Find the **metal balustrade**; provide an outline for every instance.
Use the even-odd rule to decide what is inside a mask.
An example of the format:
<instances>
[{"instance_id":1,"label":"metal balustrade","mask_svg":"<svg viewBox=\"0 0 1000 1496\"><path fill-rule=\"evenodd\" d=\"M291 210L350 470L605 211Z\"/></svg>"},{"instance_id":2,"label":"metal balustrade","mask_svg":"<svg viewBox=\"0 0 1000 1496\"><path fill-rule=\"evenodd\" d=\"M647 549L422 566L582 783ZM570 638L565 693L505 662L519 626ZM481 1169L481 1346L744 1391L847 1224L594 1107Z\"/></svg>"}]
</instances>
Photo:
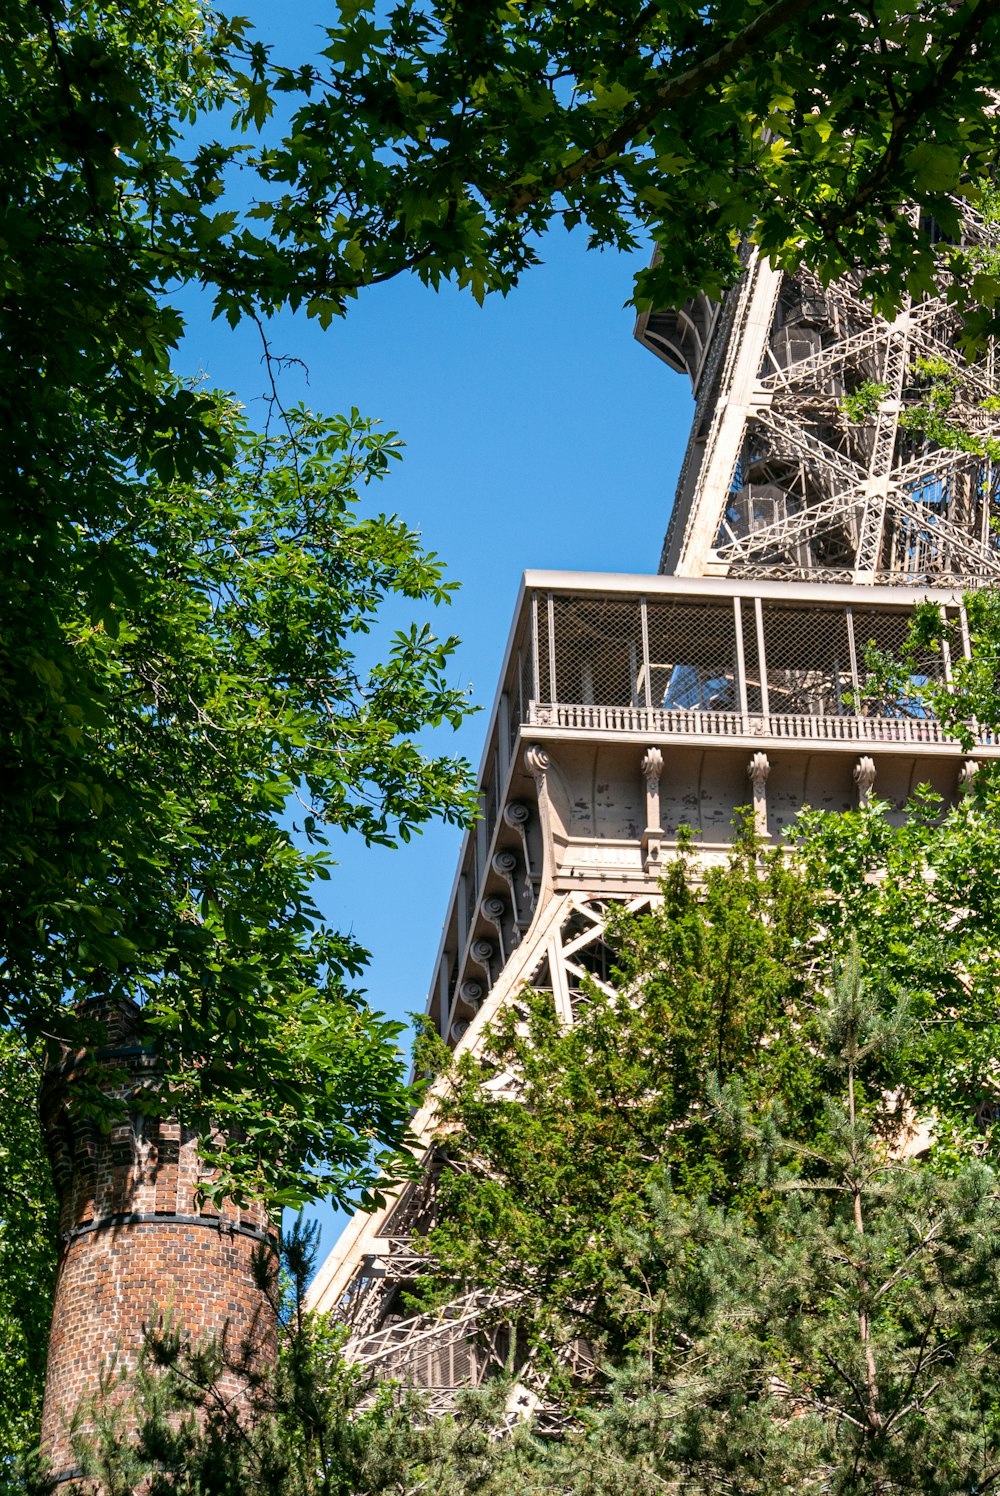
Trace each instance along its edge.
<instances>
[{"instance_id":1,"label":"metal balustrade","mask_svg":"<svg viewBox=\"0 0 1000 1496\"><path fill-rule=\"evenodd\" d=\"M845 716L805 716L788 714L750 715L742 718L738 713L675 709L598 707L575 704L532 704L525 726L611 733L630 733L645 737L768 737L781 740L883 744L929 744L954 747L954 740L947 737L938 723L930 718L876 718ZM986 747L996 742L996 735L982 730L975 733L976 742Z\"/></svg>"},{"instance_id":2,"label":"metal balustrade","mask_svg":"<svg viewBox=\"0 0 1000 1496\"><path fill-rule=\"evenodd\" d=\"M914 605L899 598L877 606L867 596L862 607L795 595L802 589L788 588L786 596L692 596L688 593L642 597L606 594L533 591L528 598L529 631L506 686L511 724L518 713L521 724L609 731L716 734L744 731L748 717L755 720L750 730L774 732L775 736L870 741L944 741L919 729L901 736L886 725L901 719L927 723L919 686L948 680L948 652L941 646L905 661L888 688L881 678L880 662L902 657ZM937 603L943 610L953 649L961 650L957 600ZM855 730L829 726L831 719L865 721ZM789 723L797 716L814 724L804 733ZM533 663L532 679L525 690L525 657Z\"/></svg>"}]
</instances>

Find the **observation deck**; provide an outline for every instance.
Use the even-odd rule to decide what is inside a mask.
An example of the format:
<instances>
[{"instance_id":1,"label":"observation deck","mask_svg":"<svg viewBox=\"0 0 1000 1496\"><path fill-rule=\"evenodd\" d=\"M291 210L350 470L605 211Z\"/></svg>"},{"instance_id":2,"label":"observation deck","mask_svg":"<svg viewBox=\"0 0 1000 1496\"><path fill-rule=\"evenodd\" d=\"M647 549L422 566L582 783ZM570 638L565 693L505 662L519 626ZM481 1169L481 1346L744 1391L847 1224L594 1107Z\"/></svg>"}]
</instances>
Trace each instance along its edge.
<instances>
[{"instance_id":1,"label":"observation deck","mask_svg":"<svg viewBox=\"0 0 1000 1496\"><path fill-rule=\"evenodd\" d=\"M658 883L661 863L689 827L703 862L727 855L736 808L751 805L762 837L779 842L801 807L847 811L874 794L899 816L918 785L929 785L947 804L961 792L966 757L919 701L914 688L930 680L950 682L953 652L969 653L968 628L960 593L927 592L948 623L950 642L908 665L913 674L890 691L876 686L870 652L898 656L920 594L908 589L774 581L530 572L523 578L479 777L480 823L465 837L427 1008L443 1038L457 1043L551 896L571 893L628 899ZM995 757L1000 748L990 735L979 734L976 756Z\"/></svg>"},{"instance_id":2,"label":"observation deck","mask_svg":"<svg viewBox=\"0 0 1000 1496\"><path fill-rule=\"evenodd\" d=\"M946 291L908 301L891 322L871 312L853 274L823 286L806 270L785 275L748 246L744 274L717 304L705 296L640 314L635 335L663 362L692 381L695 411L658 577L530 572L521 586L479 776L480 818L463 842L426 1009L445 1041L461 1053L479 1053L494 1018L519 1004L525 987L550 996L558 1022L569 1025L592 983L610 992L616 952L604 937L612 908L649 909L660 900L663 866L690 835L694 866L709 867L730 854L735 812L749 806L760 839L777 846L804 807L844 813L877 797L900 822L917 787L928 786L947 806L968 788L977 760L1000 755L994 737L975 733L972 758L945 735L919 698L922 684L950 685L953 662L970 651L962 590L1000 581L996 517L1000 504L1000 387L993 345L973 364L954 357L962 322ZM426 1389L434 1412L453 1405L457 1393L510 1365L505 1315L490 1292L457 1284L455 1301L430 1315L409 1312L406 1291L427 1267L424 1237L435 1217L441 1077L412 1121L423 1171L372 1214L354 1216L308 1292L312 1307L331 1311L348 1327L347 1356L367 1371ZM947 622L944 642L890 674L881 666L901 653L914 609L927 600ZM946 376L948 409L969 439L942 443L926 412L937 380ZM544 1388L528 1371L510 1417L546 1417ZM962 202L963 237L994 254L997 232ZM516 1076L496 1078L516 1096Z\"/></svg>"}]
</instances>

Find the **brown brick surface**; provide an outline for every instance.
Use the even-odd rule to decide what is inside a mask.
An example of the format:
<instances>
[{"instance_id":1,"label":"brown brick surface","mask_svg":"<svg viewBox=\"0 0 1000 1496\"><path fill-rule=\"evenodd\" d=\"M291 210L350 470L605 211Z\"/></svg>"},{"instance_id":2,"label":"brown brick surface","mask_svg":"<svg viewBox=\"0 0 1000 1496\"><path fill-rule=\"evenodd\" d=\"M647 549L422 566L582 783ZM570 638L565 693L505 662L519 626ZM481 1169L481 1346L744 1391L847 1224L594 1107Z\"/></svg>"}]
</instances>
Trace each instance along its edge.
<instances>
[{"instance_id":1,"label":"brown brick surface","mask_svg":"<svg viewBox=\"0 0 1000 1496\"><path fill-rule=\"evenodd\" d=\"M60 1202L61 1247L48 1361L41 1444L55 1475L71 1472L76 1464L66 1431L81 1402L96 1392L104 1372L134 1366L146 1326L166 1319L194 1340L225 1336L227 1348L236 1354L248 1337L265 1346L270 1344L267 1302L254 1281L253 1259L269 1226L259 1205L242 1210L227 1202L220 1212L197 1206L197 1188L203 1177L194 1136L171 1119L151 1119L136 1111L106 1134L73 1114L71 1102L75 1065L66 1056L47 1078L42 1111ZM138 1011L120 1003L107 1016L109 1047L120 1050L103 1062L128 1073L117 1083L122 1096L155 1071L155 1063L133 1044Z\"/></svg>"}]
</instances>

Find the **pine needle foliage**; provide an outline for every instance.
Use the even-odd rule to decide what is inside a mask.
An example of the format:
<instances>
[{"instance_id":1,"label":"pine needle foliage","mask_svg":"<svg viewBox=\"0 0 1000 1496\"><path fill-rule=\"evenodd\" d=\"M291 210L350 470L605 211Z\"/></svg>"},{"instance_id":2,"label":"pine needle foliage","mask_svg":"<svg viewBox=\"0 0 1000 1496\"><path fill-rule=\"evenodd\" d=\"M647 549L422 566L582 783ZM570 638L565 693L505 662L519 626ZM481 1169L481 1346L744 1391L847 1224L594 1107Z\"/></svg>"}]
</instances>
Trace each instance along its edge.
<instances>
[{"instance_id":1,"label":"pine needle foliage","mask_svg":"<svg viewBox=\"0 0 1000 1496\"><path fill-rule=\"evenodd\" d=\"M666 872L661 905L647 914L611 913L605 937L616 958L611 978L585 984L571 1026L558 1023L546 993L526 994L490 1034L478 1058L460 1058L448 1073L438 1222L424 1242L432 1268L413 1298L431 1304L470 1286L505 1289L514 1345L506 1372L438 1420L411 1388L370 1384L342 1358L340 1332L286 1308L278 1366L253 1382L239 1416L217 1413L218 1363L183 1346L148 1351L138 1402L151 1415L141 1445L156 1495L260 1490L279 1496L460 1496L703 1496L817 1492L832 1496L977 1496L1000 1488L1000 1203L991 1131L956 1124L973 1097L965 1072L942 1067L944 1056L972 1052L990 1031L991 905L968 895L984 872L965 864L991 844L993 818L983 797L944 818L927 813L901 825L880 805L852 818L805 818L798 856L763 854L746 827L729 864L702 873L687 854ZM538 1390L560 1432L544 1438L509 1414L513 1382ZM292 1254L289 1303L300 1302L308 1255ZM106 1496L124 1440L105 1442ZM425 1034L419 1062L427 1068L446 1059ZM907 921L914 958L912 989L904 982ZM954 998L966 985L983 999L979 1010ZM893 878L870 876L876 849ZM914 919L919 910L939 917L927 931ZM915 1108L940 1093L941 1111Z\"/></svg>"},{"instance_id":2,"label":"pine needle foliage","mask_svg":"<svg viewBox=\"0 0 1000 1496\"><path fill-rule=\"evenodd\" d=\"M544 1452L535 1489L594 1496L625 1492L820 1492L856 1496L939 1496L994 1490L1000 1477L1000 1429L995 1348L998 1326L1000 1203L995 1172L976 1160L949 1179L918 1160L902 1158L885 1136L882 1102L862 1103L857 1075L865 1058L905 1043L903 1014L888 1019L864 988L856 960L845 967L817 1018L817 1034L838 1087L825 1099L825 1146L804 1146L751 1118L737 1084L719 1092L718 1115L741 1137L774 1209L764 1214L685 1197L667 1187L651 1194L646 1222L615 1238L625 1303L647 1315L648 1345L612 1370L605 1397L594 1399L570 1438ZM632 1286L638 1277L646 1287L641 1299Z\"/></svg>"},{"instance_id":3,"label":"pine needle foliage","mask_svg":"<svg viewBox=\"0 0 1000 1496\"><path fill-rule=\"evenodd\" d=\"M720 1121L711 1103L720 1086L738 1078L749 1106L759 1108L780 1102L793 1135L806 1137L822 1124L823 1066L811 1037L819 946L813 893L801 867L775 856L763 856L746 826L731 862L701 876L693 859L683 855L665 874L661 907L646 915L611 911L605 936L617 959L609 984L586 983L571 1027L561 1026L546 993L528 994L499 1019L481 1054L457 1061L441 1110L448 1132L438 1192L440 1219L425 1243L442 1276L423 1285L425 1303L451 1292L456 1279L524 1294L523 1333L544 1360L552 1349L582 1334L596 1355L618 1357L646 1334L642 1316L623 1315L618 1238L648 1214L650 1193L665 1185L686 1198L743 1199L755 1210L759 1192L742 1170L743 1145ZM426 1041L422 1059L433 1064L433 1041Z\"/></svg>"}]
</instances>

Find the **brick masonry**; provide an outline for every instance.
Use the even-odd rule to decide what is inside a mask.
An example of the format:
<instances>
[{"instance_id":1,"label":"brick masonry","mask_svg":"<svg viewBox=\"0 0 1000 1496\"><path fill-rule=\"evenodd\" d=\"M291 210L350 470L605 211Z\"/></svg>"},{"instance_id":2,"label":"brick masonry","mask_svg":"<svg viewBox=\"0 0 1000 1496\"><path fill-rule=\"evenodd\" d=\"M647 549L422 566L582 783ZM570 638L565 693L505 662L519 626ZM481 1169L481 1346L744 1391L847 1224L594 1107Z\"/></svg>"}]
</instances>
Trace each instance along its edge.
<instances>
[{"instance_id":1,"label":"brick masonry","mask_svg":"<svg viewBox=\"0 0 1000 1496\"><path fill-rule=\"evenodd\" d=\"M173 1119L149 1118L133 1110L107 1132L72 1111L70 1100L81 1071L78 1056L66 1056L49 1071L43 1091L43 1120L60 1203L60 1250L42 1427L42 1449L56 1478L71 1478L76 1466L67 1428L82 1401L97 1391L103 1374L113 1367L124 1370L135 1364L146 1326L167 1318L195 1341L225 1336L226 1349L237 1354L248 1339L265 1349L272 1343L268 1303L254 1280L253 1257L274 1240L261 1206L242 1209L226 1202L221 1211L197 1202L198 1184L204 1177L194 1136ZM103 1010L108 1047L97 1053L106 1077L103 1089L124 1096L155 1077L155 1060L136 1040L138 1009L129 1003Z\"/></svg>"}]
</instances>

